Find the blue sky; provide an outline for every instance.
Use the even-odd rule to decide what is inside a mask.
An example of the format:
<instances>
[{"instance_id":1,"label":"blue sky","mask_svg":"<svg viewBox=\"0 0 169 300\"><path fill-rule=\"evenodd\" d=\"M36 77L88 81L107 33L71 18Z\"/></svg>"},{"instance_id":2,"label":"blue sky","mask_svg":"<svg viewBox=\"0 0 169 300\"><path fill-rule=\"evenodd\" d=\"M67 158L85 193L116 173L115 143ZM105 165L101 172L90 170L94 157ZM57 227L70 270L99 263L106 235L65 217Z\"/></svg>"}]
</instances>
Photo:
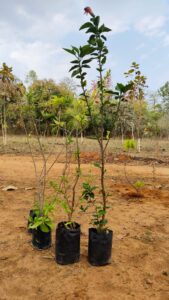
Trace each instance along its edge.
<instances>
[{"instance_id":1,"label":"blue sky","mask_svg":"<svg viewBox=\"0 0 169 300\"><path fill-rule=\"evenodd\" d=\"M73 45L82 45L86 38L83 32L78 31L79 26L90 18L82 13L85 6L91 6L96 15L101 15L101 20L113 30L108 37L108 42L109 54L107 66L112 72L112 83L124 81L123 73L128 70L132 61L138 62L144 75L148 77L149 90L156 90L169 79L169 0L80 0L7 0L9 1L0 0L0 63L4 62L13 67L14 72L20 79L24 80L26 74L29 70L34 69L40 78L53 78L58 82L68 76L69 62L71 57L61 49ZM89 80L94 80L96 75L94 71L90 71Z\"/></svg>"}]
</instances>

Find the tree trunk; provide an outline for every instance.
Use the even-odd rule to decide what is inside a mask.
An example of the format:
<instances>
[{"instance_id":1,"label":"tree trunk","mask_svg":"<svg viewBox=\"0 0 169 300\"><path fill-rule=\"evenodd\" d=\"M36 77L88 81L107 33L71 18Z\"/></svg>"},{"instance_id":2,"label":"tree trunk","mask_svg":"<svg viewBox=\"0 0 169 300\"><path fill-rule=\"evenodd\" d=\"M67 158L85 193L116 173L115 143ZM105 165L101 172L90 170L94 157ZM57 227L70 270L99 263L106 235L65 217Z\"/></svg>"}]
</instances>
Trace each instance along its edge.
<instances>
[{"instance_id":1,"label":"tree trunk","mask_svg":"<svg viewBox=\"0 0 169 300\"><path fill-rule=\"evenodd\" d=\"M138 138L137 143L137 150L140 154L141 150L141 140L142 139Z\"/></svg>"}]
</instances>

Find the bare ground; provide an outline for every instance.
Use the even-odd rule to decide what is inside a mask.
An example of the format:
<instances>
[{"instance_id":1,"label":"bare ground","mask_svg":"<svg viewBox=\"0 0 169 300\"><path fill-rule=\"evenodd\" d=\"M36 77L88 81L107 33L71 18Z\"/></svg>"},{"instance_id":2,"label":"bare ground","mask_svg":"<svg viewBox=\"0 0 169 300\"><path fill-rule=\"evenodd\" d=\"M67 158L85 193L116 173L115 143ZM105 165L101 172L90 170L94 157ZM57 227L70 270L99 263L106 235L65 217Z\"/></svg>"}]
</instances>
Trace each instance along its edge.
<instances>
[{"instance_id":1,"label":"bare ground","mask_svg":"<svg viewBox=\"0 0 169 300\"><path fill-rule=\"evenodd\" d=\"M53 231L53 244L51 250L37 251L31 247L31 237L27 232L27 219L29 211L33 206L34 190L25 190L26 187L34 187L35 182L32 163L30 158L26 156L2 155L0 159L0 183L1 187L0 194L0 206L1 210L0 225L0 300L32 299L43 300L53 299L62 300L138 300L169 300L169 294L169 167L165 165L157 165L155 169L155 177L152 181L152 165L139 164L134 161L127 166L128 175L133 182L139 178L144 180L146 184L142 192L143 197L139 199L131 197L133 189L126 181L124 174L124 167L120 160L107 165L107 172L106 183L110 193L109 203L112 207L108 212L109 226L114 230L112 264L102 267L93 267L87 262L88 216L77 217L77 221L81 223L82 232L81 239L81 259L79 263L67 266L60 266L55 263L54 254L55 249L54 245L55 235ZM91 169L94 174L93 181L98 179L98 170L88 163L83 165L85 178ZM58 177L64 165L57 163L50 174L49 179ZM54 217L56 224L65 218L63 211L57 210ZM1 188L9 184L18 186L18 190L5 192ZM46 193L51 194L49 186Z\"/></svg>"}]
</instances>

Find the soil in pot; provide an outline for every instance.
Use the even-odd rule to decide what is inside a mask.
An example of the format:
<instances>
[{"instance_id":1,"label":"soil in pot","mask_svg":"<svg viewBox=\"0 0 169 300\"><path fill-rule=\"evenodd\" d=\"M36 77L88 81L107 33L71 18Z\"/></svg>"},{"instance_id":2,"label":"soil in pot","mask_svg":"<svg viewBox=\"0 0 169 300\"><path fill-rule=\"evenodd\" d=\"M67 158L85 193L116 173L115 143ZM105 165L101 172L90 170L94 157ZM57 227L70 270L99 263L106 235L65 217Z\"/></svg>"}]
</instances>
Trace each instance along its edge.
<instances>
[{"instance_id":1,"label":"soil in pot","mask_svg":"<svg viewBox=\"0 0 169 300\"><path fill-rule=\"evenodd\" d=\"M99 232L94 228L90 228L89 231L89 235L88 254L88 259L89 263L95 266L103 266L111 263L112 246L113 232L110 230Z\"/></svg>"},{"instance_id":2,"label":"soil in pot","mask_svg":"<svg viewBox=\"0 0 169 300\"><path fill-rule=\"evenodd\" d=\"M39 226L37 229L33 229L32 232L32 245L36 248L40 250L49 249L47 248L51 247L51 230L49 227L49 232L43 232L40 228Z\"/></svg>"},{"instance_id":3,"label":"soil in pot","mask_svg":"<svg viewBox=\"0 0 169 300\"><path fill-rule=\"evenodd\" d=\"M79 262L80 256L80 226L78 223L74 223L74 228L70 228L65 226L66 222L60 222L57 227L56 232L56 242L55 253L56 261L58 264L65 265L74 263Z\"/></svg>"},{"instance_id":4,"label":"soil in pot","mask_svg":"<svg viewBox=\"0 0 169 300\"><path fill-rule=\"evenodd\" d=\"M33 210L30 210L29 217L32 217L34 220L35 215L36 217L35 210L31 209ZM27 227L28 229L28 233L32 233L32 229L29 228L29 226L31 223L32 222L28 219Z\"/></svg>"}]
</instances>

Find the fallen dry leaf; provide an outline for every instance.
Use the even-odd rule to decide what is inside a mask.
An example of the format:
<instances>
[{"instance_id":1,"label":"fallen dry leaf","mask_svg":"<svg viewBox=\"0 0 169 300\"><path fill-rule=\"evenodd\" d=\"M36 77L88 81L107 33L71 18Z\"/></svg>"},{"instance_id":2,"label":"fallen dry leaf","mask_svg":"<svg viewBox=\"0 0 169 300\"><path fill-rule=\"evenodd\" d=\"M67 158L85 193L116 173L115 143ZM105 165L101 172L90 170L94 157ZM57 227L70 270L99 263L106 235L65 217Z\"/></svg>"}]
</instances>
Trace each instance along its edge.
<instances>
[{"instance_id":1,"label":"fallen dry leaf","mask_svg":"<svg viewBox=\"0 0 169 300\"><path fill-rule=\"evenodd\" d=\"M19 189L18 188L14 186L10 185L5 187L1 190L4 191L11 191Z\"/></svg>"}]
</instances>

